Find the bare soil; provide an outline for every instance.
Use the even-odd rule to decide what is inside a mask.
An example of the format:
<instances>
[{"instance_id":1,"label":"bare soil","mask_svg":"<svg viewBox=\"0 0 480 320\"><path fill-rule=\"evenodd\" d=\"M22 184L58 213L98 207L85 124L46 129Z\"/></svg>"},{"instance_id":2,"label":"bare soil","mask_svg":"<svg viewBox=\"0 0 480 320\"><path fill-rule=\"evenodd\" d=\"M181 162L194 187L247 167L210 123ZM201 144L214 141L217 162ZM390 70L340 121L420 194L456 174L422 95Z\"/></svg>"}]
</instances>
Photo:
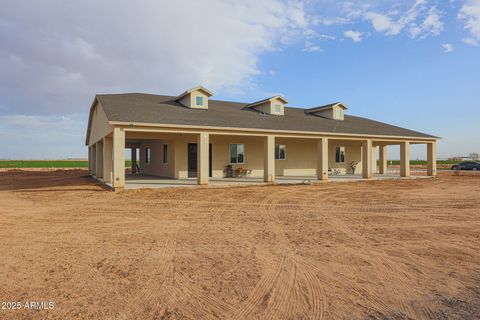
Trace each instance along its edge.
<instances>
[{"instance_id":1,"label":"bare soil","mask_svg":"<svg viewBox=\"0 0 480 320\"><path fill-rule=\"evenodd\" d=\"M54 302L54 309L34 310L24 307L14 310L0 310L1 319L480 319L480 175L443 173L437 179L343 183L291 186L266 186L218 189L198 188L140 190L115 193L105 191L81 170L34 171L11 170L0 172L0 302L17 302L39 301Z\"/></svg>"}]
</instances>

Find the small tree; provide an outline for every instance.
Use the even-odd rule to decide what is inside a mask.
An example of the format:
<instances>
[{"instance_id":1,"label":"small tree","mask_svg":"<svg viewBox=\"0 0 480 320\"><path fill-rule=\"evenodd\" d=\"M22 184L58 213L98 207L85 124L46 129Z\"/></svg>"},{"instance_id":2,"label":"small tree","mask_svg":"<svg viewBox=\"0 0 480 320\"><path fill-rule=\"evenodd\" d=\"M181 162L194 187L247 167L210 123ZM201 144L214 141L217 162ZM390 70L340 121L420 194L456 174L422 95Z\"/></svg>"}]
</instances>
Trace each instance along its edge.
<instances>
[{"instance_id":1,"label":"small tree","mask_svg":"<svg viewBox=\"0 0 480 320\"><path fill-rule=\"evenodd\" d=\"M355 171L359 163L358 161L353 161L349 163L349 166L352 171L352 174L355 174Z\"/></svg>"}]
</instances>

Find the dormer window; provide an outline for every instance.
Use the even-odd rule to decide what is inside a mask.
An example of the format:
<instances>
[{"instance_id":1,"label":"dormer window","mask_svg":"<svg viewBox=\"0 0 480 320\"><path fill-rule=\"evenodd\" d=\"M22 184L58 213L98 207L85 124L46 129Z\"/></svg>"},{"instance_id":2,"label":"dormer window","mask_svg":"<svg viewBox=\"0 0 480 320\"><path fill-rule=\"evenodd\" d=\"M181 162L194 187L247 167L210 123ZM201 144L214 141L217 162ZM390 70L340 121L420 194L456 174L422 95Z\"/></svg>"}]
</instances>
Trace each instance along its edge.
<instances>
[{"instance_id":1,"label":"dormer window","mask_svg":"<svg viewBox=\"0 0 480 320\"><path fill-rule=\"evenodd\" d=\"M277 104L274 105L274 109L275 113L279 114L280 112L281 114L281 110L282 106L281 105L277 103Z\"/></svg>"},{"instance_id":2,"label":"dormer window","mask_svg":"<svg viewBox=\"0 0 480 320\"><path fill-rule=\"evenodd\" d=\"M208 98L214 94L207 89L201 86L199 86L188 90L183 93L175 98L174 101L177 102L185 107L193 109L204 109L204 110L208 109Z\"/></svg>"},{"instance_id":3,"label":"dormer window","mask_svg":"<svg viewBox=\"0 0 480 320\"><path fill-rule=\"evenodd\" d=\"M348 108L342 103L340 102L336 102L338 103L334 103L305 110L306 113L325 118L335 120L343 121L345 116L344 117L345 112Z\"/></svg>"},{"instance_id":4,"label":"dormer window","mask_svg":"<svg viewBox=\"0 0 480 320\"><path fill-rule=\"evenodd\" d=\"M246 107L257 110L262 114L268 114L280 116L283 116L285 112L285 105L289 102L281 96L275 96L270 98L269 98L247 105Z\"/></svg>"},{"instance_id":5,"label":"dormer window","mask_svg":"<svg viewBox=\"0 0 480 320\"><path fill-rule=\"evenodd\" d=\"M337 120L341 120L343 118L342 115L342 109L338 108L336 108L335 111L335 117Z\"/></svg>"},{"instance_id":6,"label":"dormer window","mask_svg":"<svg viewBox=\"0 0 480 320\"><path fill-rule=\"evenodd\" d=\"M203 96L196 96L196 106L201 106L199 107L203 106L204 102L204 100Z\"/></svg>"}]
</instances>

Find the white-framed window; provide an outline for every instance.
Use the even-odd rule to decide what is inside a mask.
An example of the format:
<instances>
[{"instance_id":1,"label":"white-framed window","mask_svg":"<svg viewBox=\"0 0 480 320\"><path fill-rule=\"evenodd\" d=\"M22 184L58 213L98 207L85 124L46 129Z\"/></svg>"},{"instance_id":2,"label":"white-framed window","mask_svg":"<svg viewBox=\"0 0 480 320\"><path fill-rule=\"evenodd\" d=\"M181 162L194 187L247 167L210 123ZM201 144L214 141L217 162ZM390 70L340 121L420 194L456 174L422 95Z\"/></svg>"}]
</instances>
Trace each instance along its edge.
<instances>
[{"instance_id":1,"label":"white-framed window","mask_svg":"<svg viewBox=\"0 0 480 320\"><path fill-rule=\"evenodd\" d=\"M345 147L343 146L337 146L335 149L335 162L338 163L345 163Z\"/></svg>"},{"instance_id":2,"label":"white-framed window","mask_svg":"<svg viewBox=\"0 0 480 320\"><path fill-rule=\"evenodd\" d=\"M196 106L203 106L204 104L204 100L203 96L196 96L195 99Z\"/></svg>"},{"instance_id":3,"label":"white-framed window","mask_svg":"<svg viewBox=\"0 0 480 320\"><path fill-rule=\"evenodd\" d=\"M335 113L335 118L337 119L341 119L342 117L342 109L338 108L336 108Z\"/></svg>"},{"instance_id":4,"label":"white-framed window","mask_svg":"<svg viewBox=\"0 0 480 320\"><path fill-rule=\"evenodd\" d=\"M150 164L151 162L151 149L150 147L146 147L145 150L145 160L146 164Z\"/></svg>"},{"instance_id":5,"label":"white-framed window","mask_svg":"<svg viewBox=\"0 0 480 320\"><path fill-rule=\"evenodd\" d=\"M230 144L230 164L244 164L245 162L245 149L244 144Z\"/></svg>"},{"instance_id":6,"label":"white-framed window","mask_svg":"<svg viewBox=\"0 0 480 320\"><path fill-rule=\"evenodd\" d=\"M274 107L274 112L277 113L281 113L281 105L279 104L275 104Z\"/></svg>"},{"instance_id":7,"label":"white-framed window","mask_svg":"<svg viewBox=\"0 0 480 320\"><path fill-rule=\"evenodd\" d=\"M286 160L286 146L281 144L276 144L275 147L275 159L278 160Z\"/></svg>"},{"instance_id":8,"label":"white-framed window","mask_svg":"<svg viewBox=\"0 0 480 320\"><path fill-rule=\"evenodd\" d=\"M162 161L163 159L163 164L168 164L168 144L163 144L163 156Z\"/></svg>"}]
</instances>

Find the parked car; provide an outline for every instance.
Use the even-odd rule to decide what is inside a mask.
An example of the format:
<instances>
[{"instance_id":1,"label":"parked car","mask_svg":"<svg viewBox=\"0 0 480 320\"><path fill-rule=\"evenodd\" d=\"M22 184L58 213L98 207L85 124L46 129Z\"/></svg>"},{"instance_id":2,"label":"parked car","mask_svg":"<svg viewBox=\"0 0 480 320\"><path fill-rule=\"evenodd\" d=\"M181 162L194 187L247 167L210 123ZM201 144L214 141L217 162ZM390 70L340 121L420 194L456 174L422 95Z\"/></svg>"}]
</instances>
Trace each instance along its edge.
<instances>
[{"instance_id":1,"label":"parked car","mask_svg":"<svg viewBox=\"0 0 480 320\"><path fill-rule=\"evenodd\" d=\"M454 170L473 170L475 171L480 170L480 164L479 162L471 161L466 161L459 163L460 164L453 165L451 169Z\"/></svg>"}]
</instances>

